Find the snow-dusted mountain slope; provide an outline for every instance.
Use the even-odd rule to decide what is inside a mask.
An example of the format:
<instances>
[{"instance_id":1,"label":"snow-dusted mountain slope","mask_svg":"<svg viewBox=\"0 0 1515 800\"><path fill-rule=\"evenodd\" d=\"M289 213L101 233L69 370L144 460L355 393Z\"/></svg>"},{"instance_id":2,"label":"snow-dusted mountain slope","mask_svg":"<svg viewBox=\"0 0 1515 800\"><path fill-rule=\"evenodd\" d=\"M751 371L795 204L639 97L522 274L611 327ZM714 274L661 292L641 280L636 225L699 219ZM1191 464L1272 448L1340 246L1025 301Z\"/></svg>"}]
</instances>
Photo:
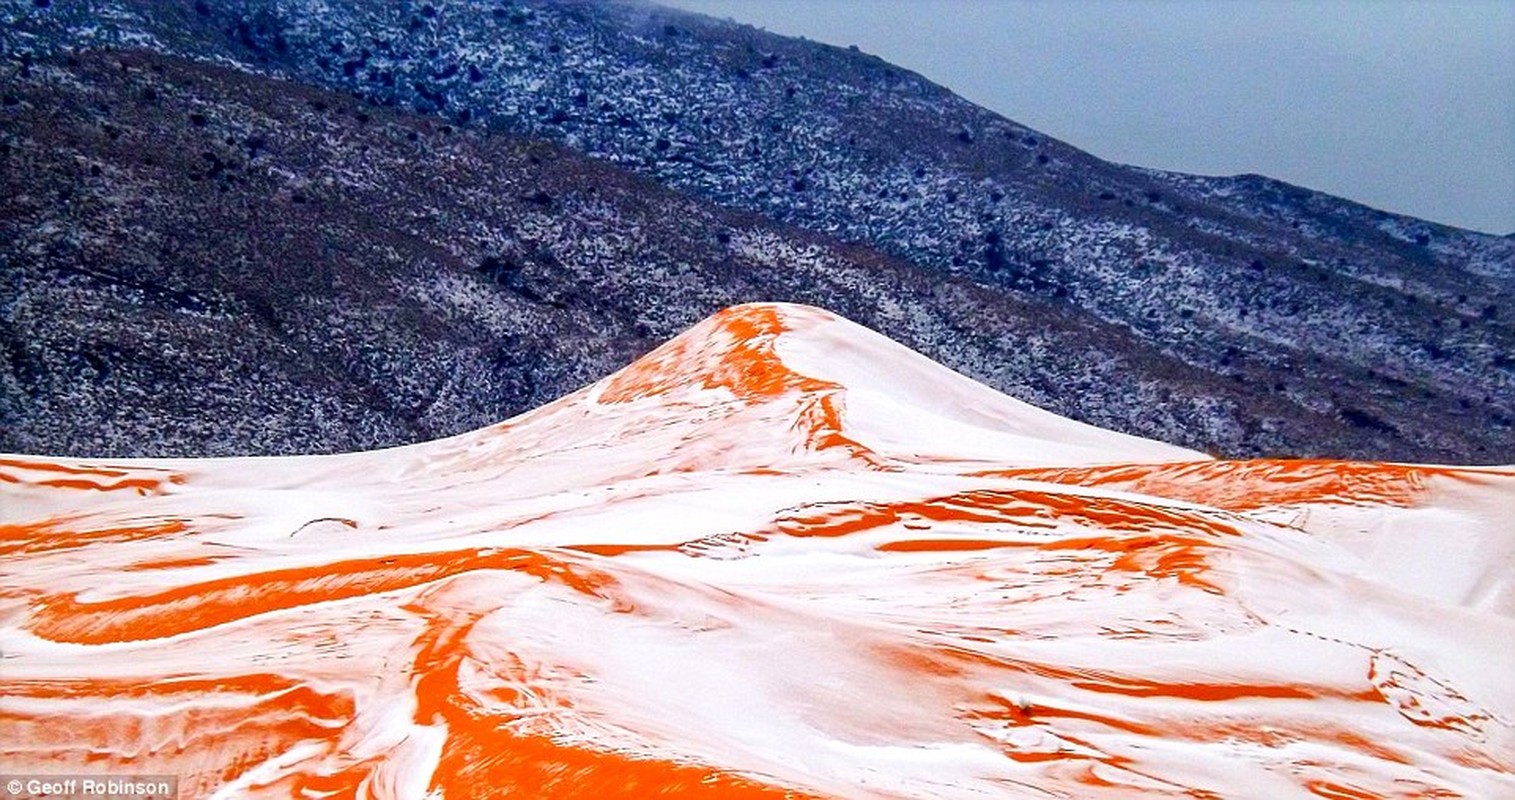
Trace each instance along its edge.
<instances>
[{"instance_id":1,"label":"snow-dusted mountain slope","mask_svg":"<svg viewBox=\"0 0 1515 800\"><path fill-rule=\"evenodd\" d=\"M0 459L0 759L11 770L178 773L188 796L561 797L1494 797L1515 794L1515 529L1509 517L1515 470L1313 461L1226 461L1069 421L993 392L855 324L807 306L744 305L721 312L618 373L537 410L486 429L426 444L346 455L254 459L93 461L16 456Z\"/></svg>"},{"instance_id":2,"label":"snow-dusted mountain slope","mask_svg":"<svg viewBox=\"0 0 1515 800\"><path fill-rule=\"evenodd\" d=\"M14 327L14 343L0 348L0 449L79 455L239 455L366 449L459 433L550 401L726 305L776 298L831 306L997 388L1086 422L1232 456L1306 455L1495 464L1515 459L1515 240L1400 217L1258 176L1195 177L1112 164L970 103L908 71L870 55L640 3L590 0L214 0L174 3L151 0L0 1L0 323ZM829 272L807 256L820 239L834 253L840 241L909 263L927 287L888 293L890 306L871 313L864 290L831 291ZM484 263L514 313L459 329L468 309L415 307L476 279ZM223 352L235 349L323 414L296 416L248 392ZM594 196L586 171L605 179L609 163L687 195L681 201L634 182L635 195ZM230 397L212 410L236 438L173 405L170 383ZM203 355L194 338L140 336L137 331L220 326L231 343ZM570 354L532 331L582 326L611 334ZM779 241L747 235L754 212L785 227ZM497 153L521 148L514 135L537 140L533 165ZM462 380L435 365L441 350L460 353ZM344 365L351 384L320 385L328 362ZM627 295L627 286L645 280L667 290ZM591 157L561 159L542 139Z\"/></svg>"}]
</instances>

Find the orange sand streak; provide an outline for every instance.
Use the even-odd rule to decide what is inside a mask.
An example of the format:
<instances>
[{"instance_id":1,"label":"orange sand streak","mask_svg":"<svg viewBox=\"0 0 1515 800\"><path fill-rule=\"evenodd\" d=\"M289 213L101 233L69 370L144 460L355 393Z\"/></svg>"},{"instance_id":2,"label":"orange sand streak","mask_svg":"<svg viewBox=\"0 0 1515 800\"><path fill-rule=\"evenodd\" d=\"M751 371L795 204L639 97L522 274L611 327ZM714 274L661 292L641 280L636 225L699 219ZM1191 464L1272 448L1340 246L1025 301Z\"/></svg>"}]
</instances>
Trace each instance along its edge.
<instances>
[{"instance_id":1,"label":"orange sand streak","mask_svg":"<svg viewBox=\"0 0 1515 800\"><path fill-rule=\"evenodd\" d=\"M713 328L703 336L680 337L658 348L612 378L600 394L601 402L618 403L659 396L683 387L697 385L708 389L725 388L744 401L774 397L790 391L812 392L839 388L834 384L809 378L787 368L773 350L773 339L787 329L776 309L762 307L744 307L724 310L705 323ZM695 343L719 342L719 349L713 353L692 353Z\"/></svg>"},{"instance_id":2,"label":"orange sand streak","mask_svg":"<svg viewBox=\"0 0 1515 800\"><path fill-rule=\"evenodd\" d=\"M867 448L844 434L840 411L834 398L844 388L837 384L805 376L788 368L774 350L774 340L787 329L777 309L770 307L748 306L726 309L701 325L708 327L704 335L677 337L615 375L605 384L599 396L600 403L623 403L659 396L690 386L730 391L739 401L751 403L771 400L790 393L803 400L799 418L805 428L807 445L816 451L838 447L876 466L878 460ZM708 350L694 350L702 342Z\"/></svg>"},{"instance_id":3,"label":"orange sand streak","mask_svg":"<svg viewBox=\"0 0 1515 800\"><path fill-rule=\"evenodd\" d=\"M784 533L796 536L837 536L892 524L908 514L939 522L996 523L1045 528L1058 520L1103 530L1142 532L1161 531L1203 532L1223 536L1239 535L1238 528L1196 512L1119 499L1022 490L982 490L943 496L922 501L887 504L820 504L802 508L778 521L778 527Z\"/></svg>"},{"instance_id":4,"label":"orange sand streak","mask_svg":"<svg viewBox=\"0 0 1515 800\"><path fill-rule=\"evenodd\" d=\"M0 684L6 697L29 699L34 713L0 713L0 751L10 766L55 772L62 764L105 766L121 771L173 773L181 777L181 791L203 794L301 742L334 742L356 713L355 700L347 693L325 693L275 674L246 674L207 679L11 681Z\"/></svg>"},{"instance_id":5,"label":"orange sand streak","mask_svg":"<svg viewBox=\"0 0 1515 800\"><path fill-rule=\"evenodd\" d=\"M158 560L136 562L122 567L128 571L143 571L177 569L212 565L222 560L226 557L203 556L199 557L169 558Z\"/></svg>"},{"instance_id":6,"label":"orange sand streak","mask_svg":"<svg viewBox=\"0 0 1515 800\"><path fill-rule=\"evenodd\" d=\"M458 686L458 669L466 649L463 643L474 621L437 618L416 643L416 722L447 725L447 741L432 779L432 788L448 798L494 798L551 797L563 800L638 800L646 798L729 800L819 800L818 797L696 764L633 757L623 754L557 743L545 736L513 734L509 717L479 706Z\"/></svg>"},{"instance_id":7,"label":"orange sand streak","mask_svg":"<svg viewBox=\"0 0 1515 800\"><path fill-rule=\"evenodd\" d=\"M326 565L279 570L188 585L145 596L133 596L93 603L79 601L76 595L49 597L29 624L38 637L80 644L98 644L168 637L289 608L412 587L469 571L490 569L517 570L545 580L555 580L585 594L604 598L600 591L614 581L603 575L532 551L515 550L491 551L472 550L443 553L426 553L344 561Z\"/></svg>"},{"instance_id":8,"label":"orange sand streak","mask_svg":"<svg viewBox=\"0 0 1515 800\"><path fill-rule=\"evenodd\" d=\"M1425 500L1428 477L1469 478L1477 473L1454 468L1369 462L1257 459L1045 469L1022 469L985 472L977 474L1073 485L1110 488L1198 503L1232 511L1248 511L1271 506L1315 502L1387 505L1410 508Z\"/></svg>"},{"instance_id":9,"label":"orange sand streak","mask_svg":"<svg viewBox=\"0 0 1515 800\"><path fill-rule=\"evenodd\" d=\"M0 556L31 554L76 548L99 544L131 541L183 533L189 529L182 519L170 518L143 525L113 527L80 531L68 529L69 521L50 520L22 525L0 525Z\"/></svg>"},{"instance_id":10,"label":"orange sand streak","mask_svg":"<svg viewBox=\"0 0 1515 800\"><path fill-rule=\"evenodd\" d=\"M177 484L184 483L184 477L177 473L167 473L161 470L131 470L123 468L77 467L51 462L0 458L0 481L16 484L28 484L52 488L103 491L107 492L134 489L143 494L156 493L164 481ZM71 477L29 480L21 474L26 472L61 473Z\"/></svg>"},{"instance_id":11,"label":"orange sand streak","mask_svg":"<svg viewBox=\"0 0 1515 800\"><path fill-rule=\"evenodd\" d=\"M829 537L842 536L891 525L911 515L937 522L1000 523L1039 528L1055 527L1055 522L1067 522L1104 531L1135 532L1143 535L1064 538L1043 542L955 537L899 539L877 545L880 552L949 552L1032 546L1047 550L1099 550L1119 554L1110 566L1123 571L1143 573L1155 578L1170 578L1211 593L1221 593L1223 589L1202 577L1209 568L1204 552L1217 546L1215 542L1176 531L1207 533L1217 536L1236 536L1239 529L1190 511L1109 498L1095 498L1036 491L967 491L924 501L889 504L819 504L802 508L778 520L776 527L784 534L800 537Z\"/></svg>"},{"instance_id":12,"label":"orange sand streak","mask_svg":"<svg viewBox=\"0 0 1515 800\"><path fill-rule=\"evenodd\" d=\"M883 552L923 552L940 551L944 552L961 551L973 551L1013 547L1025 547L1033 543L1007 541L964 539L943 539L921 539L897 540L879 545L876 549Z\"/></svg>"},{"instance_id":13,"label":"orange sand streak","mask_svg":"<svg viewBox=\"0 0 1515 800\"><path fill-rule=\"evenodd\" d=\"M1089 691L1135 697L1171 697L1208 702L1214 702L1247 698L1293 699L1309 699L1342 693L1317 688L1292 685L1234 684L1211 684L1162 682L1109 675L1103 680L1073 680L1070 685ZM1351 695L1355 699L1366 699L1359 695Z\"/></svg>"},{"instance_id":14,"label":"orange sand streak","mask_svg":"<svg viewBox=\"0 0 1515 800\"><path fill-rule=\"evenodd\" d=\"M1357 788L1326 781L1310 781L1306 783L1306 788L1315 795L1333 800L1382 800L1382 795Z\"/></svg>"}]
</instances>

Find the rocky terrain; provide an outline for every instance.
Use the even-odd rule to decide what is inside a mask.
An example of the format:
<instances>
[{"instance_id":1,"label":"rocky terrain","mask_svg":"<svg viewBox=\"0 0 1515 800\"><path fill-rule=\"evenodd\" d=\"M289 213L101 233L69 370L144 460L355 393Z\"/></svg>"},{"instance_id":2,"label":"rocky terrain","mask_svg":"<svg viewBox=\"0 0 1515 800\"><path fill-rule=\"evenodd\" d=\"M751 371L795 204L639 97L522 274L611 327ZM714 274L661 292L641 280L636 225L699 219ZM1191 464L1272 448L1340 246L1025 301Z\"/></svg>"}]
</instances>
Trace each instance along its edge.
<instances>
[{"instance_id":1,"label":"rocky terrain","mask_svg":"<svg viewBox=\"0 0 1515 800\"><path fill-rule=\"evenodd\" d=\"M644 5L587 3L138 2L3 3L3 251L0 316L4 329L0 450L87 454L264 453L350 449L415 441L516 414L600 376L713 309L744 300L799 300L833 308L1009 393L1078 419L1226 455L1318 455L1480 463L1515 461L1515 241L1398 217L1260 177L1202 178L1108 164L972 105L910 73L864 54Z\"/></svg>"}]
</instances>

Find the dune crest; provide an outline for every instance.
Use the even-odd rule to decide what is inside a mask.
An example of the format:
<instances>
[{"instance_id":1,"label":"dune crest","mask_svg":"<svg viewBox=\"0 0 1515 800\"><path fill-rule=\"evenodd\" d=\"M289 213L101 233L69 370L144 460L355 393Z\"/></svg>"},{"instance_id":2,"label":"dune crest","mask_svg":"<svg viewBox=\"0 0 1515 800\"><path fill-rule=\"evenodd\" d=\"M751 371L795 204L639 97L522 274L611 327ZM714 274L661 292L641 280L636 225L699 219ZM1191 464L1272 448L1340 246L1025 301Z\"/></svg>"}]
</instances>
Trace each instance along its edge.
<instances>
[{"instance_id":1,"label":"dune crest","mask_svg":"<svg viewBox=\"0 0 1515 800\"><path fill-rule=\"evenodd\" d=\"M726 309L614 375L527 414L478 431L422 445L334 456L108 461L0 456L0 758L12 771L177 773L185 796L912 798L1035 796L1491 797L1515 794L1515 522L1515 470L1347 462L1229 461L1068 421L995 392L848 321L812 307L760 303Z\"/></svg>"}]
</instances>

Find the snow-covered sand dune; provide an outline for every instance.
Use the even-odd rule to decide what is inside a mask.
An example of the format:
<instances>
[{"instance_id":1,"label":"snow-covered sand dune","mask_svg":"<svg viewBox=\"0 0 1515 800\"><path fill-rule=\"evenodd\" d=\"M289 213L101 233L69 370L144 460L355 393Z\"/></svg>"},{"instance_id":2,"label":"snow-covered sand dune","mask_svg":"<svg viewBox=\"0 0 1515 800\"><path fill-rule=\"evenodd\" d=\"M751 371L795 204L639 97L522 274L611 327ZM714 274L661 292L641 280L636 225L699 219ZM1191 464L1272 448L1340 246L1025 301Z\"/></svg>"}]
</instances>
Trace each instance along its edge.
<instances>
[{"instance_id":1,"label":"snow-covered sand dune","mask_svg":"<svg viewBox=\"0 0 1515 800\"><path fill-rule=\"evenodd\" d=\"M1513 797L1515 786L1515 470L1333 462L1225 461L1065 420L996 393L858 326L811 307L754 304L725 310L615 375L531 413L460 437L388 451L298 458L103 462L21 456L0 458L0 757L8 771L177 773L186 796L563 797Z\"/></svg>"}]
</instances>

